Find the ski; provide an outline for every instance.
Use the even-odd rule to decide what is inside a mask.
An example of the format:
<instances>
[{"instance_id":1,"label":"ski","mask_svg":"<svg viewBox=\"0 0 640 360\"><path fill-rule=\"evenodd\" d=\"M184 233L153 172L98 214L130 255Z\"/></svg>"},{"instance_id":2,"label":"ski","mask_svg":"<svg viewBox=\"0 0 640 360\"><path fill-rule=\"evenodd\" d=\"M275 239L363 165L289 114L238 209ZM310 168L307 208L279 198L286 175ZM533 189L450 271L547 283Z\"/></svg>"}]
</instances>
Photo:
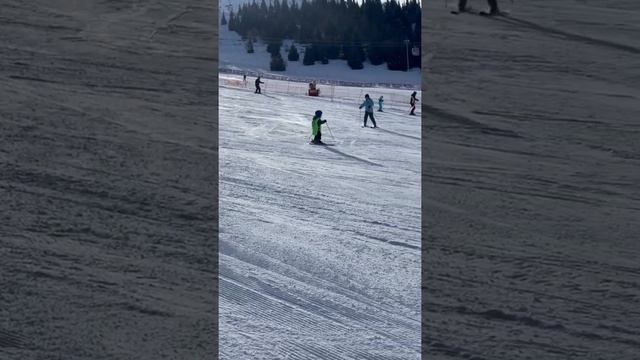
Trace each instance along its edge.
<instances>
[{"instance_id":1,"label":"ski","mask_svg":"<svg viewBox=\"0 0 640 360\"><path fill-rule=\"evenodd\" d=\"M335 144L333 143L322 143L316 144L318 143L309 142L310 145L325 146L335 146Z\"/></svg>"}]
</instances>

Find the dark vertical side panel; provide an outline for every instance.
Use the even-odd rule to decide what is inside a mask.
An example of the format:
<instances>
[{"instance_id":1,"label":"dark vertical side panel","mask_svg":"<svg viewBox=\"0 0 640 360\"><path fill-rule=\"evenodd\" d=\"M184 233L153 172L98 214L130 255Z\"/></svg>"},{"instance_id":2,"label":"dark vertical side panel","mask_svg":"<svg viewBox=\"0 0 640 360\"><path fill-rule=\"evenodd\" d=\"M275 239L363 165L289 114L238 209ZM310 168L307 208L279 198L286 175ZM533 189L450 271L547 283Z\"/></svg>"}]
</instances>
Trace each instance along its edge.
<instances>
[{"instance_id":1,"label":"dark vertical side panel","mask_svg":"<svg viewBox=\"0 0 640 360\"><path fill-rule=\"evenodd\" d=\"M504 16L488 17L477 14L487 4L473 0L471 13L454 15L438 1L425 4L423 35L425 51L423 150L423 349L425 359L537 359L598 358L635 359L638 353L640 326L638 274L640 200L639 145L640 92L638 2L620 1L605 7L601 4L559 1L500 3Z\"/></svg>"},{"instance_id":2,"label":"dark vertical side panel","mask_svg":"<svg viewBox=\"0 0 640 360\"><path fill-rule=\"evenodd\" d=\"M199 1L3 1L0 23L0 359L161 359L203 359L216 357L217 281L217 98L216 3Z\"/></svg>"}]
</instances>

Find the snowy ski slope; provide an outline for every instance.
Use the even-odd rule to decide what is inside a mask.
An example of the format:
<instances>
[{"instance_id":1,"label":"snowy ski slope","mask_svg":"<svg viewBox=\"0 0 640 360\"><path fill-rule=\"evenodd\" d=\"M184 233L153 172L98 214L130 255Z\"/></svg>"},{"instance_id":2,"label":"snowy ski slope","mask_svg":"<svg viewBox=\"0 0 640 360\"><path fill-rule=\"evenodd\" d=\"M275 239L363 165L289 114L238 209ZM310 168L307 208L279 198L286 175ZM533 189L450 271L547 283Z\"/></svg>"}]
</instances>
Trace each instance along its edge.
<instances>
[{"instance_id":1,"label":"snowy ski slope","mask_svg":"<svg viewBox=\"0 0 640 360\"><path fill-rule=\"evenodd\" d=\"M353 92L352 99L329 99L273 93L254 95L251 89L220 87L220 359L418 359L420 355L420 203L420 119L392 107L383 114L376 112L379 129L363 128L359 106L360 88L340 89ZM323 125L323 140L336 145L324 147L308 145L311 117L317 109L322 109L334 136Z\"/></svg>"}]
</instances>

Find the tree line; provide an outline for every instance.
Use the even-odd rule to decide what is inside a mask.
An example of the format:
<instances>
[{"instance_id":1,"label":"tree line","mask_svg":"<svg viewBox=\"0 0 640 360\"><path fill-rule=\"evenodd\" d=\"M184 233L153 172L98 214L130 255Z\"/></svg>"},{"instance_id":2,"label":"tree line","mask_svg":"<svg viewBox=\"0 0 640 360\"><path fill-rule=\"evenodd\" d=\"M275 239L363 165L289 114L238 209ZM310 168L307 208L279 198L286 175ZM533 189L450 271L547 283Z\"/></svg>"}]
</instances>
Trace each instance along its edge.
<instances>
[{"instance_id":1,"label":"tree line","mask_svg":"<svg viewBox=\"0 0 640 360\"><path fill-rule=\"evenodd\" d=\"M404 70L415 67L420 67L421 39L421 6L416 0L407 0L402 3L395 0L365 0L360 3L352 0L306 0L289 2L285 0L272 0L268 3L263 0L259 4L254 0L249 4L242 4L236 12L230 11L228 18L223 14L222 25L227 24L229 29L239 34L246 42L247 52L254 52L253 45L258 38L267 44L267 51L272 54L271 65L272 70L284 70L285 66L280 50L284 39L291 39L304 46L303 64L310 65L320 62L326 64L331 60L340 59L346 60L352 69L362 69L365 59L374 65L386 64L390 70ZM293 45L286 50L289 61L299 61L298 49ZM413 47L418 49L418 54L413 54Z\"/></svg>"}]
</instances>

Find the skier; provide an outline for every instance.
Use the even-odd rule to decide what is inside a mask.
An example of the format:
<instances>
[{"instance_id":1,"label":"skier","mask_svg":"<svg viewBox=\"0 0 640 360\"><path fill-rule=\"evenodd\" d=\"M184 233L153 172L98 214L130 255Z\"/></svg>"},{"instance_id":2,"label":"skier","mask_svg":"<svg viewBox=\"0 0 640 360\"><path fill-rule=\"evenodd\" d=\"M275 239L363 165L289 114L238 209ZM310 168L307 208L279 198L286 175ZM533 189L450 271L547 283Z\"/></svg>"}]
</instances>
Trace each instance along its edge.
<instances>
[{"instance_id":1,"label":"skier","mask_svg":"<svg viewBox=\"0 0 640 360\"><path fill-rule=\"evenodd\" d=\"M261 94L261 90L260 85L261 84L265 83L260 80L261 78L259 75L255 81L255 86L256 88L255 93L257 94Z\"/></svg>"},{"instance_id":2,"label":"skier","mask_svg":"<svg viewBox=\"0 0 640 360\"><path fill-rule=\"evenodd\" d=\"M374 104L373 100L370 98L368 94L365 94L365 98L364 102L358 107L361 109L365 106L364 125L363 127L367 127L367 119L370 118L372 123L373 123L373 128L377 127L373 114L373 110Z\"/></svg>"},{"instance_id":3,"label":"skier","mask_svg":"<svg viewBox=\"0 0 640 360\"><path fill-rule=\"evenodd\" d=\"M248 86L247 85L247 77L246 73L244 74L243 75L243 79L244 87Z\"/></svg>"},{"instance_id":4,"label":"skier","mask_svg":"<svg viewBox=\"0 0 640 360\"><path fill-rule=\"evenodd\" d=\"M327 120L323 120L321 119L322 113L322 111L318 110L315 113L315 115L312 120L312 135L313 137L311 141L312 144L322 145L324 144L321 140L321 124L323 124L327 122Z\"/></svg>"},{"instance_id":5,"label":"skier","mask_svg":"<svg viewBox=\"0 0 640 360\"><path fill-rule=\"evenodd\" d=\"M489 0L487 1L490 7L490 10L489 15L496 15L500 13L498 7L497 0ZM459 0L458 5L458 11L462 13L466 11L467 10L466 6L467 0Z\"/></svg>"},{"instance_id":6,"label":"skier","mask_svg":"<svg viewBox=\"0 0 640 360\"><path fill-rule=\"evenodd\" d=\"M378 100L379 109L378 110L379 112L383 112L382 107L383 103L384 99L383 101L383 96L380 96L380 98Z\"/></svg>"},{"instance_id":7,"label":"skier","mask_svg":"<svg viewBox=\"0 0 640 360\"><path fill-rule=\"evenodd\" d=\"M415 113L414 112L416 107L416 103L418 100L416 97L417 92L415 90L411 95L410 104L411 106L411 110L410 115L415 115Z\"/></svg>"}]
</instances>

